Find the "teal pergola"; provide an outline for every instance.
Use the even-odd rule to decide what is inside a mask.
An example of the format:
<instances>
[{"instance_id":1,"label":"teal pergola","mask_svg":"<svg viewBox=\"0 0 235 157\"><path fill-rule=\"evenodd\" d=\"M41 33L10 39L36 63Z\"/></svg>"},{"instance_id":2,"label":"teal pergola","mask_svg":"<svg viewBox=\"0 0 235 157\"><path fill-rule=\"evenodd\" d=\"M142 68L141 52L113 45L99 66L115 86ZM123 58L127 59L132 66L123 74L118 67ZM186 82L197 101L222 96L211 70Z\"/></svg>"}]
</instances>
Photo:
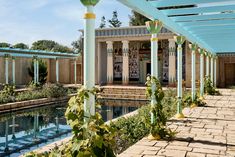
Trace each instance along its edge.
<instances>
[{"instance_id":1,"label":"teal pergola","mask_svg":"<svg viewBox=\"0 0 235 157\"><path fill-rule=\"evenodd\" d=\"M178 83L177 87L178 105L176 118L184 118L181 107L182 101L182 45L186 39L192 43L189 47L192 53L192 97L193 101L195 100L196 92L195 77L196 73L195 66L195 54L196 52L200 53L200 96L203 97L204 93L204 76L210 78L214 86L216 86L216 72L217 58L216 54L221 53L235 53L234 39L235 29L235 0L116 0L135 11L151 19L152 21L146 23L148 29L152 36L151 39L151 76L159 76L157 71L158 61L156 57L158 48L158 40L157 35L162 26L176 33L175 41L178 46L177 49L177 66L178 68L177 73ZM94 69L95 65L94 61L95 59L95 20L94 7L100 0L80 0L86 8L86 12L84 15L85 22L84 37L84 85L86 89L91 89L94 87L95 71ZM91 96L88 100L84 102L85 116L94 115L95 106L94 103L94 97ZM204 56L206 56L206 75L204 75ZM153 83L152 88L152 92L157 87ZM152 106L155 101L153 95L151 101Z\"/></svg>"},{"instance_id":2,"label":"teal pergola","mask_svg":"<svg viewBox=\"0 0 235 157\"><path fill-rule=\"evenodd\" d=\"M56 61L56 80L57 84L59 81L59 59L73 59L74 61L74 73L75 85L76 83L76 61L80 54L76 53L68 53L56 52L37 50L24 49L8 48L0 48L0 57L4 57L5 59L5 84L9 84L9 80L8 78L9 74L8 73L9 69L8 64L9 66L9 59L12 59L12 83L15 84L15 61L16 57L27 58L32 58L34 61L34 81L35 83L39 83L39 63L38 59L55 59Z\"/></svg>"},{"instance_id":3,"label":"teal pergola","mask_svg":"<svg viewBox=\"0 0 235 157\"><path fill-rule=\"evenodd\" d=\"M117 0L134 10L142 14L151 19L157 19L163 22L164 26L170 30L176 33L185 36L191 43L197 43L201 47L212 53L235 52L234 41L235 27L235 0L137 0Z\"/></svg>"}]
</instances>

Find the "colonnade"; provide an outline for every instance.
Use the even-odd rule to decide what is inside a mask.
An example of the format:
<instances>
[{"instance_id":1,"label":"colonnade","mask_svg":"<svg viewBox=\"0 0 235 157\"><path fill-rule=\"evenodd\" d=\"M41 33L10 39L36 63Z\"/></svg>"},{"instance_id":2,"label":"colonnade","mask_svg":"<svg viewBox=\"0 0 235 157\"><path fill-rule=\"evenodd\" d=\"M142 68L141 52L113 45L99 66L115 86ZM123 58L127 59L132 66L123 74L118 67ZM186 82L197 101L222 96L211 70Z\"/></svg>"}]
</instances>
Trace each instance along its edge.
<instances>
[{"instance_id":1,"label":"colonnade","mask_svg":"<svg viewBox=\"0 0 235 157\"><path fill-rule=\"evenodd\" d=\"M12 58L10 55L6 55L4 56L5 62L5 84L13 84L14 86L16 83L16 75L15 77L16 71L16 59L13 55ZM33 74L34 72L34 77L33 79L34 83L38 83L40 82L39 77L39 63L40 65L39 60L40 60L37 56L33 57L33 61L34 69ZM56 63L56 83L59 83L59 59L57 58L55 59ZM76 77L77 73L77 61L78 60L74 59L74 76L75 84L77 84L77 75ZM10 83L9 80L9 59L11 59L12 63L12 82Z\"/></svg>"},{"instance_id":2,"label":"colonnade","mask_svg":"<svg viewBox=\"0 0 235 157\"><path fill-rule=\"evenodd\" d=\"M94 25L95 21L95 15L93 11L94 6L100 1L98 0L92 0L94 1L86 0L81 0L81 1L87 10L84 17L85 21L84 40L84 83L85 89L91 90L95 85L95 37L95 29ZM159 20L154 20L146 23L147 28L151 34L151 75L157 78L158 76L158 54L158 40L157 35L162 28L162 24ZM177 111L176 118L184 118L182 111L182 56L182 45L185 41L185 37L180 35L173 38L177 45L177 68L178 66L177 75L178 82L177 87L177 94L178 100ZM107 42L107 53L108 51L107 60L107 70L108 74L107 77L108 83L113 83L113 42ZM123 41L123 78L123 84L128 83L129 77L128 63L129 41ZM207 52L207 56L206 67L206 76L210 76L210 77L216 87L216 75L213 66L216 65L216 58L212 55L209 56ZM192 98L195 99L196 94L195 75L196 77L195 66L195 55L197 48L197 44L193 43L190 47L192 51ZM90 94L90 97L84 102L85 118L95 114L95 103L94 96ZM203 86L204 78L204 70L203 72L204 64L204 55L205 53L203 49L200 49L199 52L201 56L200 62L200 86L201 90L199 90L202 98L204 94ZM175 60L174 48L174 44L173 40L169 40L170 50L170 60ZM169 75L171 82L174 81L175 75L174 70L173 73ZM151 101L151 105L153 105L157 102L152 94ZM209 57L211 61L211 72L209 75ZM156 86L154 83L152 86L152 93L154 93ZM151 121L153 121L153 115L151 115ZM169 64L175 64L173 62Z\"/></svg>"}]
</instances>

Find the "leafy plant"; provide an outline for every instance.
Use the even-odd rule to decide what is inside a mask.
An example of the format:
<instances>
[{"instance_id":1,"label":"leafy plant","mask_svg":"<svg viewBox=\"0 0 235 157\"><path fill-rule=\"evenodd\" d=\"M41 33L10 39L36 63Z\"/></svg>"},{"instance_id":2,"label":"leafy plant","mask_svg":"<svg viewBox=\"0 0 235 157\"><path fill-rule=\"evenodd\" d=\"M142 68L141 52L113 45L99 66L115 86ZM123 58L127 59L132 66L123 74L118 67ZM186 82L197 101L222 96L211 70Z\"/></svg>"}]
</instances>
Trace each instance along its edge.
<instances>
[{"instance_id":1,"label":"leafy plant","mask_svg":"<svg viewBox=\"0 0 235 157\"><path fill-rule=\"evenodd\" d=\"M67 89L62 86L64 85L60 84L45 84L43 87L43 91L41 92L45 93L45 95L49 98L54 98L63 97L67 95Z\"/></svg>"},{"instance_id":2,"label":"leafy plant","mask_svg":"<svg viewBox=\"0 0 235 157\"><path fill-rule=\"evenodd\" d=\"M43 92L40 90L33 90L35 91L30 90L28 91L21 92L16 95L16 101L23 101L36 99L43 98L47 97L47 95Z\"/></svg>"},{"instance_id":3,"label":"leafy plant","mask_svg":"<svg viewBox=\"0 0 235 157\"><path fill-rule=\"evenodd\" d=\"M42 157L76 157L115 157L114 149L115 147L115 143L116 129L111 127L104 122L100 114L96 111L95 115L91 115L85 122L84 117L84 100L89 98L90 94L96 95L97 89L89 90L83 88L78 92L77 96L72 97L69 101L69 105L67 109L65 114L67 121L67 123L71 126L73 134L72 140L67 143L59 148L55 148L52 152L48 153L41 154ZM38 154L32 153L24 156L29 157L37 155ZM99 104L96 103L96 108L100 108ZM40 157L40 153L39 156Z\"/></svg>"},{"instance_id":4,"label":"leafy plant","mask_svg":"<svg viewBox=\"0 0 235 157\"><path fill-rule=\"evenodd\" d=\"M150 115L145 117L145 122L150 129L150 136L151 134L153 138L154 137L159 138L157 137L164 138L168 137L171 138L173 134L173 132L165 127L166 125L167 118L163 111L163 108L162 101L164 97L164 93L161 86L160 81L156 78L152 76L153 77L148 77L147 80L146 84L147 84L146 94L148 98L150 98L154 97L155 101L156 100L155 104L151 105L151 109L150 110L152 117ZM152 86L156 86L155 90L153 91L152 91ZM153 118L152 120L150 119ZM153 93L151 92L155 92Z\"/></svg>"},{"instance_id":5,"label":"leafy plant","mask_svg":"<svg viewBox=\"0 0 235 157\"><path fill-rule=\"evenodd\" d=\"M201 99L198 93L196 93L195 98L195 99L193 102L191 94L189 93L187 94L183 97L183 105L185 106L189 106L194 107L194 105L199 106L204 106L207 104L202 100L204 99Z\"/></svg>"},{"instance_id":6,"label":"leafy plant","mask_svg":"<svg viewBox=\"0 0 235 157\"><path fill-rule=\"evenodd\" d=\"M9 102L14 102L15 100L15 86L9 85L5 85L4 84L3 89L4 90L0 91L0 104L6 103Z\"/></svg>"},{"instance_id":7,"label":"leafy plant","mask_svg":"<svg viewBox=\"0 0 235 157\"><path fill-rule=\"evenodd\" d=\"M47 79L47 74L48 74L47 70L47 66L45 62L43 60L39 59L39 83L41 84L45 84ZM28 72L31 77L34 78L34 62L32 61L31 65L28 69Z\"/></svg>"},{"instance_id":8,"label":"leafy plant","mask_svg":"<svg viewBox=\"0 0 235 157\"><path fill-rule=\"evenodd\" d=\"M220 95L219 91L214 88L216 87L214 87L212 82L209 76L206 76L204 80L205 80L204 91L207 93L205 94L214 95Z\"/></svg>"}]
</instances>

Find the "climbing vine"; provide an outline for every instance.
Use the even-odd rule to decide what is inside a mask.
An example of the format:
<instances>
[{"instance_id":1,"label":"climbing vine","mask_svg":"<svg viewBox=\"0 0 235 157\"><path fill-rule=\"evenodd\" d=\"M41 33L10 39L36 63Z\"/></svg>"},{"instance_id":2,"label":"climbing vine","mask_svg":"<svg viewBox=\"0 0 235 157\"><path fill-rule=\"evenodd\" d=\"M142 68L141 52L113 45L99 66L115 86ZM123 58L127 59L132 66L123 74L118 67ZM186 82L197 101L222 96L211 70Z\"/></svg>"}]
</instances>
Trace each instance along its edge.
<instances>
[{"instance_id":1,"label":"climbing vine","mask_svg":"<svg viewBox=\"0 0 235 157\"><path fill-rule=\"evenodd\" d=\"M69 104L65 114L67 121L67 123L71 126L73 134L72 140L65 144L52 150L51 152L38 155L41 157L99 157L115 157L115 153L114 150L116 145L115 142L116 133L116 129L111 127L104 122L99 112L97 112L85 121L84 120L84 108L83 104L85 99L88 99L90 94L96 95L98 91L96 88L89 90L83 88L79 90L78 94L70 99L68 104ZM34 151L24 156L28 157L35 156ZM97 110L101 109L97 102L96 105Z\"/></svg>"},{"instance_id":2,"label":"climbing vine","mask_svg":"<svg viewBox=\"0 0 235 157\"><path fill-rule=\"evenodd\" d=\"M204 80L205 80L204 91L205 89L206 94L213 95L220 95L219 91L214 88L216 87L214 87L212 82L209 76L206 76Z\"/></svg>"},{"instance_id":3,"label":"climbing vine","mask_svg":"<svg viewBox=\"0 0 235 157\"><path fill-rule=\"evenodd\" d=\"M150 113L153 115L153 120L151 123L151 119L150 115L147 117L145 117L146 124L150 127L150 135L154 136L153 137L166 138L166 137L171 138L173 135L174 137L174 132L167 128L166 127L167 118L163 110L163 106L162 101L164 97L164 93L160 83L158 79L155 77L148 77L147 79L146 86L147 84L146 94L148 98L152 98L152 96L155 98L156 102L155 104L151 105ZM152 87L154 83L156 86L155 90L153 91L152 92Z\"/></svg>"}]
</instances>

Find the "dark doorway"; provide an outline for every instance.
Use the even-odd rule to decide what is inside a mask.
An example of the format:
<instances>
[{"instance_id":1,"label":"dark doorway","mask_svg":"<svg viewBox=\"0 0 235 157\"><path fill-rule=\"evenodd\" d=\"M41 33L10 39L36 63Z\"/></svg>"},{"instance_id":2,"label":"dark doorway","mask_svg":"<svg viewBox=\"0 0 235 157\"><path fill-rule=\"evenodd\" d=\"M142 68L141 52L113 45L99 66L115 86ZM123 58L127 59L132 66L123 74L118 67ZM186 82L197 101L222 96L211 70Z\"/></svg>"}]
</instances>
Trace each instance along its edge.
<instances>
[{"instance_id":1,"label":"dark doorway","mask_svg":"<svg viewBox=\"0 0 235 157\"><path fill-rule=\"evenodd\" d=\"M231 63L227 64L226 62L225 67L225 82L227 87L231 86L235 86L235 64L233 63Z\"/></svg>"},{"instance_id":2,"label":"dark doorway","mask_svg":"<svg viewBox=\"0 0 235 157\"><path fill-rule=\"evenodd\" d=\"M151 75L151 63L147 63L147 64L146 74L149 75L147 74Z\"/></svg>"}]
</instances>

